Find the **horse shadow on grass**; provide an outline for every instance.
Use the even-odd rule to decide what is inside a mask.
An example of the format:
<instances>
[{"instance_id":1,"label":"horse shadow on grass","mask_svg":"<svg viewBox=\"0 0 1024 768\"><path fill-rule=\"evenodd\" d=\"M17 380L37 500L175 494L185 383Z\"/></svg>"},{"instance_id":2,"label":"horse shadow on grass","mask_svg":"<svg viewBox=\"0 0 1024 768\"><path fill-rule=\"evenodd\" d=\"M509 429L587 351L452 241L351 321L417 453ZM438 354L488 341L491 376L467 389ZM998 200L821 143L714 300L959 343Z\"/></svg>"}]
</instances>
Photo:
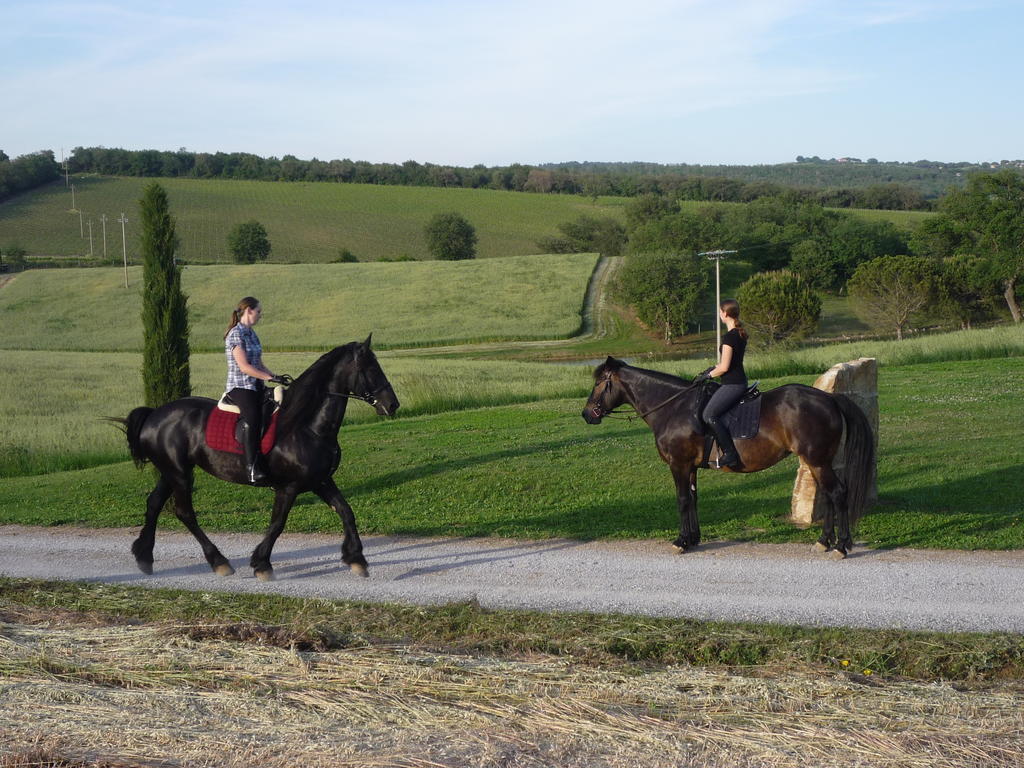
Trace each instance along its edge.
<instances>
[{"instance_id":1,"label":"horse shadow on grass","mask_svg":"<svg viewBox=\"0 0 1024 768\"><path fill-rule=\"evenodd\" d=\"M595 503L584 503L569 512L562 510L549 514L525 492L522 497L523 513L514 520L473 520L471 536L509 536L510 525L522 530L555 531L557 535L581 541L611 538L674 538L678 523L674 488L669 469L658 466L658 481L639 485L623 484L621 495ZM767 472L745 475L729 474L708 483L711 471L701 471L698 479L701 520L711 526L746 520L753 510L763 511L768 497L772 515L780 519L788 514L792 484L798 467L794 459ZM583 435L481 454L435 461L390 471L361 482L342 486L342 492L353 498L382 491L400 484L499 462L512 461L533 455L610 441L607 434ZM451 537L451 521L440 521L434 525L420 521L408 528L394 530L398 535ZM296 507L322 504L315 496L305 494L296 501ZM787 524L782 540L792 541L791 528ZM661 465L652 450L651 465ZM636 433L643 434L646 430L637 426ZM573 491L567 486L565 492L568 497ZM757 538L740 536L741 541Z\"/></svg>"},{"instance_id":2,"label":"horse shadow on grass","mask_svg":"<svg viewBox=\"0 0 1024 768\"><path fill-rule=\"evenodd\" d=\"M556 451L569 447L609 441L609 433L596 433L592 435L575 435L571 437L481 454L424 463L389 472L358 483L342 486L342 492L347 495L368 494L408 482L446 473L466 469L499 461L520 458L537 454Z\"/></svg>"},{"instance_id":3,"label":"horse shadow on grass","mask_svg":"<svg viewBox=\"0 0 1024 768\"><path fill-rule=\"evenodd\" d=\"M959 465L954 470L957 474L937 483L914 484L915 477L932 468L913 465L903 468L899 462L890 462L885 459L899 458L899 454L889 453L879 464L879 501L873 512L868 513L867 520L873 515L896 515L909 508L913 517L907 524L900 525L890 541L874 542L881 547L935 548L938 542L948 542L949 546L963 549L1024 548L1024 485L1020 481L1023 475L1019 466L995 468L976 472L975 465ZM905 453L909 458L914 452L909 449Z\"/></svg>"}]
</instances>

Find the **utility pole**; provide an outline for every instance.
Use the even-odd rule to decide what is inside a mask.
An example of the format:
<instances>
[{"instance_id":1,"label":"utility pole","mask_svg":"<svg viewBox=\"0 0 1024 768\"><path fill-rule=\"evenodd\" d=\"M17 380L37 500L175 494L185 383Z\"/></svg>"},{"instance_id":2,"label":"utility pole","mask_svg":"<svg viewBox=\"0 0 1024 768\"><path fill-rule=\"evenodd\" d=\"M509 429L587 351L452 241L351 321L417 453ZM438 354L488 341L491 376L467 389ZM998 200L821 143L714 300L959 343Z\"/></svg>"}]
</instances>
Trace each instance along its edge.
<instances>
[{"instance_id":1,"label":"utility pole","mask_svg":"<svg viewBox=\"0 0 1024 768\"><path fill-rule=\"evenodd\" d=\"M105 213L100 215L100 220L102 225L103 243L103 259L105 263L107 256L106 226L107 218Z\"/></svg>"},{"instance_id":2,"label":"utility pole","mask_svg":"<svg viewBox=\"0 0 1024 768\"><path fill-rule=\"evenodd\" d=\"M122 238L124 262L124 280L125 288L128 289L128 267L126 249L125 224L128 220L123 212L121 212L121 217L117 220L121 223L122 229Z\"/></svg>"},{"instance_id":3,"label":"utility pole","mask_svg":"<svg viewBox=\"0 0 1024 768\"><path fill-rule=\"evenodd\" d=\"M75 185L70 185L72 196L72 209L70 209L70 212L77 212L75 200Z\"/></svg>"},{"instance_id":4,"label":"utility pole","mask_svg":"<svg viewBox=\"0 0 1024 768\"><path fill-rule=\"evenodd\" d=\"M84 232L84 228L82 212L81 209L77 211L79 217L80 223L80 237L83 238L85 237Z\"/></svg>"},{"instance_id":5,"label":"utility pole","mask_svg":"<svg viewBox=\"0 0 1024 768\"><path fill-rule=\"evenodd\" d=\"M716 327L716 360L720 361L721 331L720 306L721 305L720 286L720 262L724 257L738 253L736 250L716 250L707 252L698 253L698 256L703 256L711 260L715 261L716 285L715 319Z\"/></svg>"},{"instance_id":6,"label":"utility pole","mask_svg":"<svg viewBox=\"0 0 1024 768\"><path fill-rule=\"evenodd\" d=\"M89 254L91 260L94 256L93 247L93 236L92 221L91 218L88 222L90 250Z\"/></svg>"}]
</instances>

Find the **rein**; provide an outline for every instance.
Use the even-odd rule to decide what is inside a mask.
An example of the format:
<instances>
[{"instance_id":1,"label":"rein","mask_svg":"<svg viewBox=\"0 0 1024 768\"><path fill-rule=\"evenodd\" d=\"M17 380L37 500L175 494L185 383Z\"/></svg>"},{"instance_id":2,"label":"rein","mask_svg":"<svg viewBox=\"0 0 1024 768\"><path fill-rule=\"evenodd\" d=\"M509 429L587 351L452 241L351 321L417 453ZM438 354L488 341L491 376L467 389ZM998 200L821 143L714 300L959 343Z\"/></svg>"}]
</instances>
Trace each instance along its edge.
<instances>
[{"instance_id":1,"label":"rein","mask_svg":"<svg viewBox=\"0 0 1024 768\"><path fill-rule=\"evenodd\" d=\"M614 409L611 411L605 411L599 402L595 403L596 409L600 409L600 416L603 418L610 418L630 421L631 422L637 419L644 419L651 414L685 394L702 382L698 381L694 381L689 385L652 408L642 413L636 412L632 414L617 414ZM610 386L611 382L610 376L605 379L605 392L602 393L602 400L605 393Z\"/></svg>"}]
</instances>

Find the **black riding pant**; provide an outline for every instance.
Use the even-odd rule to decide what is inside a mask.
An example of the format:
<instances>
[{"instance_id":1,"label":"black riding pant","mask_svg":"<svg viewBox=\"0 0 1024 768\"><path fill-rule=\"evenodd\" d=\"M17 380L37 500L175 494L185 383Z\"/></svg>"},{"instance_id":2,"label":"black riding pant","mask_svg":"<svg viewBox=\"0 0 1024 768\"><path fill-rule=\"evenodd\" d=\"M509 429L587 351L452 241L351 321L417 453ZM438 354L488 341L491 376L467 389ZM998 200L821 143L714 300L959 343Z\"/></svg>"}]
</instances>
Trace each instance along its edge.
<instances>
[{"instance_id":1,"label":"black riding pant","mask_svg":"<svg viewBox=\"0 0 1024 768\"><path fill-rule=\"evenodd\" d=\"M742 399L748 387L741 384L723 384L717 389L709 400L702 413L702 417L705 423L711 425L717 425L719 417Z\"/></svg>"},{"instance_id":2,"label":"black riding pant","mask_svg":"<svg viewBox=\"0 0 1024 768\"><path fill-rule=\"evenodd\" d=\"M247 422L255 435L259 436L262 431L262 413L264 398L264 387L262 386L255 390L240 388L233 388L228 394L232 402L240 408L240 418Z\"/></svg>"}]
</instances>

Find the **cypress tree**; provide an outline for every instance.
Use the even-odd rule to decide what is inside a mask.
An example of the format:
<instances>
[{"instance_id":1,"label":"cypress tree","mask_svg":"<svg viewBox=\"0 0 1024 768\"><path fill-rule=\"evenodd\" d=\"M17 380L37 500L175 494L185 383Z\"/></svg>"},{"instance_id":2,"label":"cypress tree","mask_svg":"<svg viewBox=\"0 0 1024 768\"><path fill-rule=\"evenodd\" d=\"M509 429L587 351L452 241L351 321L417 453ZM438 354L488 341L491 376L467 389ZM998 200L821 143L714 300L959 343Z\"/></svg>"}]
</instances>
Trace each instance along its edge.
<instances>
[{"instance_id":1,"label":"cypress tree","mask_svg":"<svg viewBox=\"0 0 1024 768\"><path fill-rule=\"evenodd\" d=\"M142 319L144 332L143 379L146 405L154 407L191 394L189 358L189 335L187 297L182 291L180 270L173 259L178 243L175 231L175 220L170 214L166 192L157 182L147 185L140 201L142 230L141 243L144 271Z\"/></svg>"}]
</instances>

